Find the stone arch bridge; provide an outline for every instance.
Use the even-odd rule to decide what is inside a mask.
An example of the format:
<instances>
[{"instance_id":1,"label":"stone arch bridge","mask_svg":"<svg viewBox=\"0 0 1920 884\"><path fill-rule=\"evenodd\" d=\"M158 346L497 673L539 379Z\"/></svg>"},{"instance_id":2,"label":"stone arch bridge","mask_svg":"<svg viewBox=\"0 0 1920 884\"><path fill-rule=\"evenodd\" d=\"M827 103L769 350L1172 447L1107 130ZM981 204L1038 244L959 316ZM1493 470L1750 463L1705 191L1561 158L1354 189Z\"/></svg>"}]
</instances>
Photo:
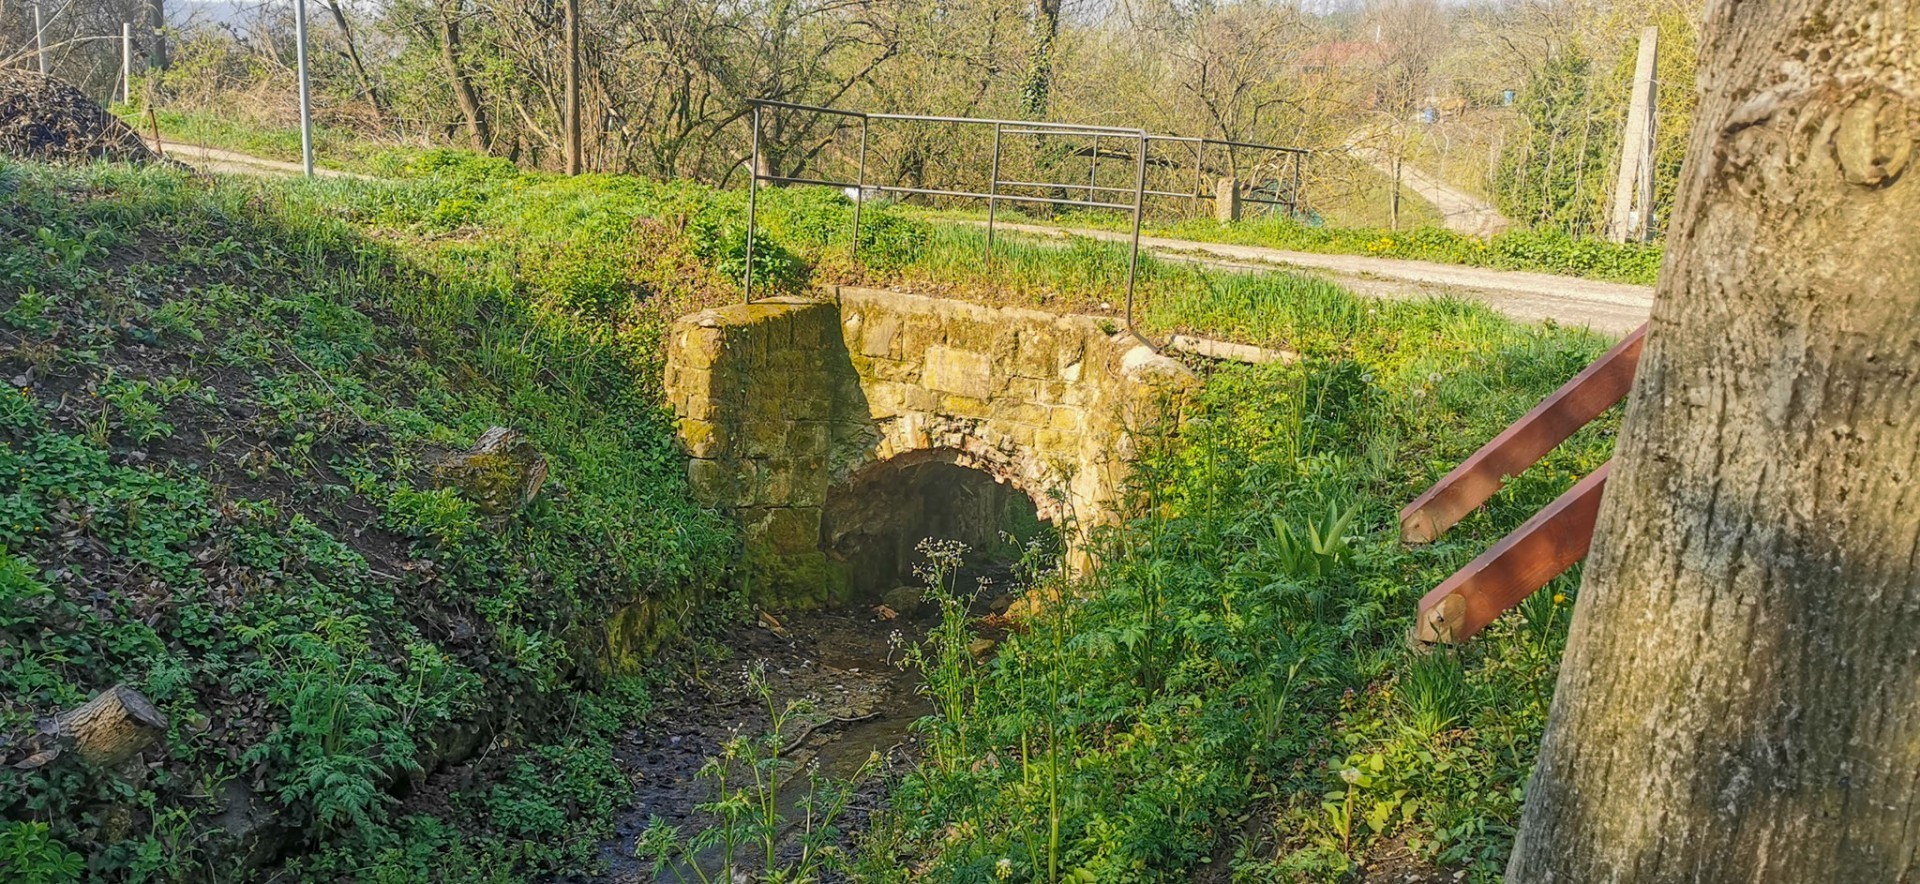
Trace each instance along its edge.
<instances>
[{"instance_id":1,"label":"stone arch bridge","mask_svg":"<svg viewBox=\"0 0 1920 884\"><path fill-rule=\"evenodd\" d=\"M1034 501L1036 516L1056 523L1067 516L1080 531L1112 518L1137 433L1159 422L1194 382L1186 367L1092 317L1071 316L843 286L818 299L778 298L702 311L677 320L668 336L666 383L696 496L736 517L746 533L750 581L758 597L810 605L844 598L859 565L842 542L864 519L885 518L878 487L933 463L979 471L994 481L940 507L992 509L1008 487Z\"/></svg>"}]
</instances>

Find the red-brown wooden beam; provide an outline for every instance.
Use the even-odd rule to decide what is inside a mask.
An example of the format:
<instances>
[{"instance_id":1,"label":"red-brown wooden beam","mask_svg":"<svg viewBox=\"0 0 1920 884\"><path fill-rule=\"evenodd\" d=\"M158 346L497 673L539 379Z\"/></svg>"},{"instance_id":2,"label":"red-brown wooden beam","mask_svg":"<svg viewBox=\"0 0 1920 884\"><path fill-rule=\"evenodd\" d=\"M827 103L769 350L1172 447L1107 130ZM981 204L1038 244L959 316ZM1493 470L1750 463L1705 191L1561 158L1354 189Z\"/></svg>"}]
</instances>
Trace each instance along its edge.
<instances>
[{"instance_id":1,"label":"red-brown wooden beam","mask_svg":"<svg viewBox=\"0 0 1920 884\"><path fill-rule=\"evenodd\" d=\"M1403 543L1431 543L1499 490L1506 478L1517 475L1534 464L1571 435L1624 398L1631 386L1647 328L1643 324L1599 359L1498 435L1402 510L1400 517Z\"/></svg>"},{"instance_id":2,"label":"red-brown wooden beam","mask_svg":"<svg viewBox=\"0 0 1920 884\"><path fill-rule=\"evenodd\" d=\"M1610 464L1610 460L1462 569L1429 592L1419 602L1415 637L1422 642L1458 642L1466 640L1587 555Z\"/></svg>"}]
</instances>

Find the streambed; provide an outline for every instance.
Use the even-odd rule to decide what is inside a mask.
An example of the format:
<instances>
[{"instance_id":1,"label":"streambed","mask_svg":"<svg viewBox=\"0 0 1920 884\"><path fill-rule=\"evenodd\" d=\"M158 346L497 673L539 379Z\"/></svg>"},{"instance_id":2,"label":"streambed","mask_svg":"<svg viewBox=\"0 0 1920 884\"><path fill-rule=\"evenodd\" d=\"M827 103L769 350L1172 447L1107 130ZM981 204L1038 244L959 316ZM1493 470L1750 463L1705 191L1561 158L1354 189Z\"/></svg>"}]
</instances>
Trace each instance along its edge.
<instances>
[{"instance_id":1,"label":"streambed","mask_svg":"<svg viewBox=\"0 0 1920 884\"><path fill-rule=\"evenodd\" d=\"M920 675L902 666L903 642L920 642L932 618L883 620L867 607L797 614L740 630L723 642L730 651L723 660L703 662L657 690L649 722L622 736L615 755L634 785L630 805L621 813L614 838L601 849L608 872L575 880L626 884L634 882L701 880L692 868L653 870L650 861L635 856L635 840L656 816L689 836L714 821L697 806L714 798L715 784L698 772L737 735L756 737L769 731L771 718L767 700L751 687L749 674L762 671L776 710L798 700L810 707L789 719L784 730L793 788L782 788L779 803L787 820L804 819L798 804L806 793L806 770L814 765L822 778L844 781L867 769L844 814L835 823L844 833L862 832L893 781L917 759L917 739L910 726L932 708L919 690ZM696 862L709 876L722 865L720 853L708 850Z\"/></svg>"}]
</instances>

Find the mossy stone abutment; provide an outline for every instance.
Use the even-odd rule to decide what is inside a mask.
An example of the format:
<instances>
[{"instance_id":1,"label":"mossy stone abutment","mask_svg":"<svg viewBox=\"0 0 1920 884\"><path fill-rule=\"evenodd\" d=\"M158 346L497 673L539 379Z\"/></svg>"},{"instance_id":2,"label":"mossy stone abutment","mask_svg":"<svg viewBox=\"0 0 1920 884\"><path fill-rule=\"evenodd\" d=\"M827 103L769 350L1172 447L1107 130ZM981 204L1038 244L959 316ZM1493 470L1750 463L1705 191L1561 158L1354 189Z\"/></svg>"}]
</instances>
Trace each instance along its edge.
<instances>
[{"instance_id":1,"label":"mossy stone abutment","mask_svg":"<svg viewBox=\"0 0 1920 884\"><path fill-rule=\"evenodd\" d=\"M1114 517L1136 439L1166 426L1172 408L1196 383L1187 368L1095 318L840 286L813 298L786 297L706 310L679 319L669 333L666 383L696 496L736 517L744 532L751 583L759 599L794 606L844 601L857 564L839 535L860 531L859 519L887 519L886 508L844 503L930 462L974 470L1031 498L1040 519L1072 525L1074 535ZM991 509L993 495L973 495L988 502L952 501L952 506Z\"/></svg>"}]
</instances>

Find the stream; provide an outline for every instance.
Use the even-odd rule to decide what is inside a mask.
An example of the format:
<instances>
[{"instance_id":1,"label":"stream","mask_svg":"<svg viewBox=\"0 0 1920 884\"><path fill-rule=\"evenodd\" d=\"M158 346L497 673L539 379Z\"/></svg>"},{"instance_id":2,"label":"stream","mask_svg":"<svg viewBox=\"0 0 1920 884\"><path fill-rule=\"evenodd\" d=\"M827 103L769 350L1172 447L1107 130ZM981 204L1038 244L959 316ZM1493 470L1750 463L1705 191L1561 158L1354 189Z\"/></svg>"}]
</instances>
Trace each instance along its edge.
<instances>
[{"instance_id":1,"label":"stream","mask_svg":"<svg viewBox=\"0 0 1920 884\"><path fill-rule=\"evenodd\" d=\"M786 722L791 788L780 789L779 805L789 831L782 853L797 852L791 833L805 816L799 805L807 794L807 769L814 765L822 778L844 782L865 771L844 814L833 823L843 832L861 832L883 801L890 782L912 766L919 752L910 725L933 710L919 690L920 674L902 668L899 641L920 641L933 617L882 619L869 608L860 607L767 618L726 638L724 659L704 661L657 691L648 723L623 736L615 754L634 786L630 805L620 813L615 838L601 847L607 873L575 880L602 882L668 882L718 880L724 857L719 847L700 853L690 865L654 870L650 860L635 856L635 841L656 817L689 836L714 821L696 807L714 797L714 782L697 774L736 734L753 737L766 733L772 723L767 701L749 687L749 672L761 669L777 709L798 701L809 707ZM742 851L742 862L755 869L760 861Z\"/></svg>"}]
</instances>

